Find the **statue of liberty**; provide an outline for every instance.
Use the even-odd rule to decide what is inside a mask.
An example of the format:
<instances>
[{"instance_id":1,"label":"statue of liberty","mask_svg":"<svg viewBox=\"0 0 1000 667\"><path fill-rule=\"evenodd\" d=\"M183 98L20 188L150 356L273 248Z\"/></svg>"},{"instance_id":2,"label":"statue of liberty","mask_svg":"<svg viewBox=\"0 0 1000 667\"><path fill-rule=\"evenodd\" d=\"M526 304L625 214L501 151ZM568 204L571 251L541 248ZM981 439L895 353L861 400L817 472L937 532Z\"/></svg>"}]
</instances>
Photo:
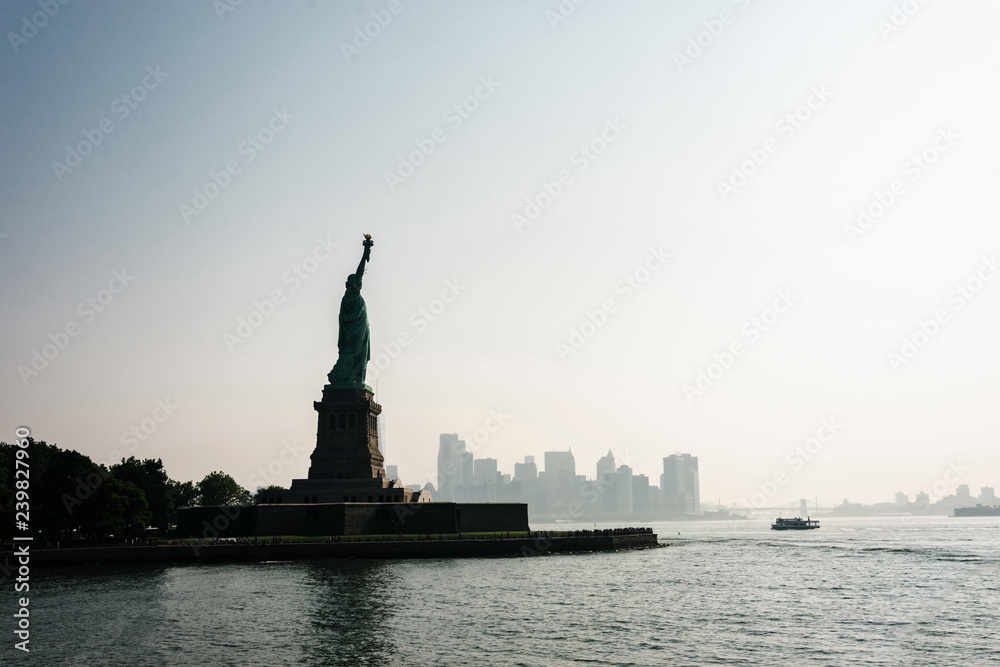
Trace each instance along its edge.
<instances>
[{"instance_id":1,"label":"statue of liberty","mask_svg":"<svg viewBox=\"0 0 1000 667\"><path fill-rule=\"evenodd\" d=\"M342 299L339 313L338 360L328 375L329 387L337 389L370 389L365 383L366 367L370 357L370 333L365 302L360 293L365 265L370 259L371 248L373 244L370 234L365 234L363 255L356 272L347 278L345 294Z\"/></svg>"}]
</instances>

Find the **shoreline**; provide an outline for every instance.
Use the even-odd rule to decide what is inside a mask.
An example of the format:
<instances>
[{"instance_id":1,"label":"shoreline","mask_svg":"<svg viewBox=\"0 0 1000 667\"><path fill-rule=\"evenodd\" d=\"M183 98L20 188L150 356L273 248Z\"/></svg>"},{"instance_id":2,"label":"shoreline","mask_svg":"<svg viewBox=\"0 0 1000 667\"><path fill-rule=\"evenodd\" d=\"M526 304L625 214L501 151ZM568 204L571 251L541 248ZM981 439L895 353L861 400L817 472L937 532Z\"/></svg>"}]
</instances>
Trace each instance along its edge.
<instances>
[{"instance_id":1,"label":"shoreline","mask_svg":"<svg viewBox=\"0 0 1000 667\"><path fill-rule=\"evenodd\" d=\"M159 563L207 563L334 559L413 559L436 558L478 558L544 555L548 554L626 551L664 547L653 532L636 534L610 535L492 538L433 540L420 539L389 541L332 541L243 544L199 544L143 546L79 547L59 549L31 549L31 564L38 566L117 565ZM0 562L15 562L13 551L0 552Z\"/></svg>"}]
</instances>

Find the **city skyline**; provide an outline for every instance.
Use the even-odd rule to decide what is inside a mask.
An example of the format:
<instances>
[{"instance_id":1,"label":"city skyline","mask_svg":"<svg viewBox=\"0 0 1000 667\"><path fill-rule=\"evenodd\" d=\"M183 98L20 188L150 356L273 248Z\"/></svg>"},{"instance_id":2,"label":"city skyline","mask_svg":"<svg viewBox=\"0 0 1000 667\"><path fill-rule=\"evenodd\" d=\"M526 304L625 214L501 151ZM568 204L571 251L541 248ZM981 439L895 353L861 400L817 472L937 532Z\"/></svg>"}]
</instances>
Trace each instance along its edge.
<instances>
[{"instance_id":1,"label":"city skyline","mask_svg":"<svg viewBox=\"0 0 1000 667\"><path fill-rule=\"evenodd\" d=\"M515 463L513 475L500 470L494 457L475 458L473 451L466 451L466 442L453 433L439 435L437 483L407 485L414 490L429 489L435 501L470 502L522 502L528 505L532 517L565 520L584 520L588 518L621 519L683 518L701 516L697 458L687 454L670 455L663 458L661 481L671 479L665 486L650 485L648 476L635 473L625 461L618 465L611 450L597 461L593 479L578 471L576 459L571 451L544 451L544 465L540 471L533 456L525 455L523 462Z\"/></svg>"},{"instance_id":2,"label":"city skyline","mask_svg":"<svg viewBox=\"0 0 1000 667\"><path fill-rule=\"evenodd\" d=\"M659 485L649 485L650 476L634 471L628 464L617 465L614 452L610 450L596 461L594 478L578 473L576 459L571 448L565 451L545 451L542 458L554 473L562 470L571 477L589 482L601 480L604 475L627 474L631 484L641 484L662 496L689 496L676 499L672 510L668 505L662 509L668 513L696 515L720 506L718 501L724 494L710 492L708 509L701 502L698 456L679 452L662 457L663 472L654 479L659 479ZM478 466L479 462L488 462L493 476L504 483L526 478L537 478L539 472L547 472L545 465L539 471L533 455L524 455L524 460L513 464L513 473L503 472L495 458L475 458L473 452L465 450L466 442L453 433L439 435L438 470L436 479L419 482L403 478L404 483L415 489L424 488L430 483L436 499L455 500L455 479L461 480L464 470L470 470L477 486L483 483ZM993 486L980 486L978 495L972 495L970 483L957 483L963 471L958 469L953 476L947 476L922 490L888 492L859 504L882 505L894 503L898 506L907 507L911 504L921 508L953 496L960 502L980 502L985 505L998 503ZM727 499L720 507L731 510L751 510L787 507L812 501L816 496L808 493L806 499L791 494L777 495L762 486L748 497ZM450 459L441 457L447 442L448 449L455 447L462 466L452 466L451 480L442 493L437 481L442 475L442 462ZM825 505L834 506L841 504L837 496L824 497ZM602 506L607 507L610 498L602 493ZM857 500L844 497L842 503L858 504ZM664 481L669 478L673 485L668 493Z\"/></svg>"}]
</instances>

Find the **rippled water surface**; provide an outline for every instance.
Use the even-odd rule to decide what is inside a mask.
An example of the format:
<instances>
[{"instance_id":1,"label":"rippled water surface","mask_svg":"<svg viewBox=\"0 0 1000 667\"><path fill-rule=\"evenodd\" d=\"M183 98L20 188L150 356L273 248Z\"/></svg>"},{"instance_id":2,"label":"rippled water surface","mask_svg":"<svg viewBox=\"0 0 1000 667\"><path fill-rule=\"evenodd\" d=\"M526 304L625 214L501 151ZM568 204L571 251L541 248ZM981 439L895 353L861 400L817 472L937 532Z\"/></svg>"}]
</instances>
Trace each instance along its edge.
<instances>
[{"instance_id":1,"label":"rippled water surface","mask_svg":"<svg viewBox=\"0 0 1000 667\"><path fill-rule=\"evenodd\" d=\"M218 565L37 570L32 585L32 651L27 661L5 649L0 664L71 665L571 665L1000 665L1000 519L885 518L825 520L820 531L774 532L763 521L653 524L667 548L634 552L517 558L410 561L337 561Z\"/></svg>"}]
</instances>

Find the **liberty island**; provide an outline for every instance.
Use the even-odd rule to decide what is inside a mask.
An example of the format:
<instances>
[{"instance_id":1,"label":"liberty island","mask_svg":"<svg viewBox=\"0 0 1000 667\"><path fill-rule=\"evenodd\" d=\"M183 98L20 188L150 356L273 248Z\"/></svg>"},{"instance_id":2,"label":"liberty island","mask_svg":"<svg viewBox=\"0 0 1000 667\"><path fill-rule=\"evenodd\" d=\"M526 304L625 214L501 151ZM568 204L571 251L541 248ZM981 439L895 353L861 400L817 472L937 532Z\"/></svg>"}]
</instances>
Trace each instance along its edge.
<instances>
[{"instance_id":1,"label":"liberty island","mask_svg":"<svg viewBox=\"0 0 1000 667\"><path fill-rule=\"evenodd\" d=\"M206 539L292 535L308 537L412 535L440 537L432 544L386 547L385 540L363 548L357 543L337 545L338 553L349 546L358 557L411 557L459 555L491 555L656 547L657 539L650 529L612 529L600 531L574 531L573 535L544 534L541 539L529 529L527 504L516 502L435 502L427 490L413 490L388 477L379 441L378 420L382 410L365 378L371 356L371 336L367 304L362 294L364 274L371 259L374 242L370 234L364 235L362 256L355 272L347 277L338 315L338 359L328 374L321 400L312 403L317 415L316 444L306 478L293 479L289 489L271 487L259 493L256 504L234 508L204 505L178 511L178 535ZM460 544L459 536L472 534L481 536L475 548ZM456 536L454 541L444 540L445 535ZM494 536L484 543L482 536Z\"/></svg>"},{"instance_id":2,"label":"liberty island","mask_svg":"<svg viewBox=\"0 0 1000 667\"><path fill-rule=\"evenodd\" d=\"M475 557L643 549L661 546L651 528L616 528L532 531L529 526L526 502L435 502L428 490L412 490L388 475L380 446L378 424L382 409L365 379L371 355L371 336L366 303L361 294L365 269L371 258L373 239L366 233L359 267L347 279L338 314L338 358L329 372L319 401L312 402L317 415L316 441L306 478L293 479L288 488L271 486L226 504L195 505L176 509L176 525L160 539L111 545L32 549L32 563L40 566L59 565L298 560L325 558L386 559Z\"/></svg>"}]
</instances>

